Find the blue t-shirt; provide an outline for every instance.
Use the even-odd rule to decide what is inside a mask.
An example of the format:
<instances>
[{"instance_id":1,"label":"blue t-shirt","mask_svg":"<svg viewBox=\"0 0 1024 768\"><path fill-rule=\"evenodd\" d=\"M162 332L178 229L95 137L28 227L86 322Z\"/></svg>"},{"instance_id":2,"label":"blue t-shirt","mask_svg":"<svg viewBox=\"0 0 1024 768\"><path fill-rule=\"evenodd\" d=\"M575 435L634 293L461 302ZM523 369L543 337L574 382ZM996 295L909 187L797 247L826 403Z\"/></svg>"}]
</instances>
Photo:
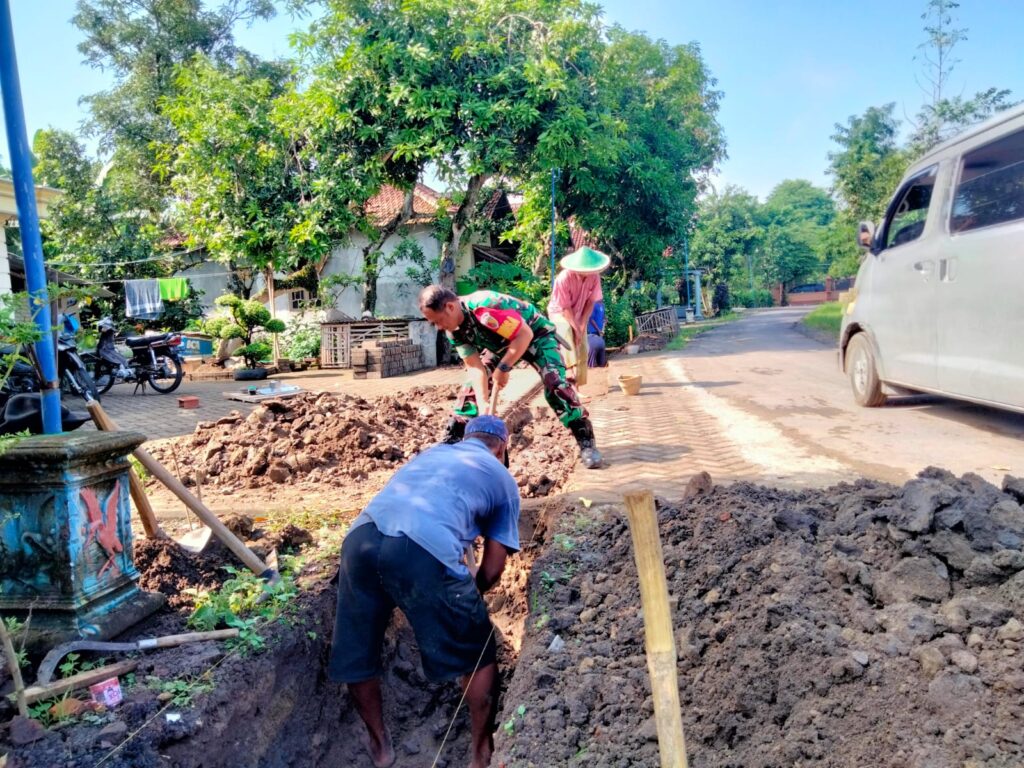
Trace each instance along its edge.
<instances>
[{"instance_id":1,"label":"blue t-shirt","mask_svg":"<svg viewBox=\"0 0 1024 768\"><path fill-rule=\"evenodd\" d=\"M520 506L519 489L511 474L481 441L470 439L454 445L443 444L428 449L399 469L387 484L352 523L352 528L372 521L383 535L392 536L405 535L429 552L458 577L468 576L468 568L461 561L465 547L479 535L497 542L512 551L519 551L518 525Z\"/></svg>"},{"instance_id":2,"label":"blue t-shirt","mask_svg":"<svg viewBox=\"0 0 1024 768\"><path fill-rule=\"evenodd\" d=\"M592 313L588 323L588 334L600 335L603 330L605 319L605 310L603 301L598 301L593 306Z\"/></svg>"}]
</instances>

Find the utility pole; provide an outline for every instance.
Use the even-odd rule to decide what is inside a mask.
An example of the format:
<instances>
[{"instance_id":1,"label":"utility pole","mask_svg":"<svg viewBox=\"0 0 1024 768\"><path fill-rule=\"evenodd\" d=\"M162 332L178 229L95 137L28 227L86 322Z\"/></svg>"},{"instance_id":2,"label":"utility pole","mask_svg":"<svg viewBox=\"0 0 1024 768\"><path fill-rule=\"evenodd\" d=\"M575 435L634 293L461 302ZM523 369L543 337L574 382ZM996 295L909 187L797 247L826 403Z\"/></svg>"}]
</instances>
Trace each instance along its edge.
<instances>
[{"instance_id":1,"label":"utility pole","mask_svg":"<svg viewBox=\"0 0 1024 768\"><path fill-rule=\"evenodd\" d=\"M62 430L59 382L53 333L51 326L50 309L31 162L31 151L28 143L13 35L13 28L9 0L0 0L0 87L7 130L12 172L25 265L30 314L41 336L34 349L41 375L41 402L43 429L45 434L59 434Z\"/></svg>"},{"instance_id":2,"label":"utility pole","mask_svg":"<svg viewBox=\"0 0 1024 768\"><path fill-rule=\"evenodd\" d=\"M551 225L550 248L550 275L552 287L554 287L555 273L556 239L556 182L561 174L560 169L551 168Z\"/></svg>"}]
</instances>

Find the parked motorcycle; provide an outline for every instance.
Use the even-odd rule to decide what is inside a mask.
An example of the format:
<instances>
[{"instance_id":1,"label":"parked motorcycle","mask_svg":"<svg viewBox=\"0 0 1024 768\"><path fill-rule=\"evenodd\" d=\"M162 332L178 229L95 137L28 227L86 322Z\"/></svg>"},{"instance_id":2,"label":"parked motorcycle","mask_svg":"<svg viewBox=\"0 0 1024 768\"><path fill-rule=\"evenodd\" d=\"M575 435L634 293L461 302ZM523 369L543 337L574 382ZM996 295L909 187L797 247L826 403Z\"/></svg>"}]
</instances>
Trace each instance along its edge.
<instances>
[{"instance_id":1,"label":"parked motorcycle","mask_svg":"<svg viewBox=\"0 0 1024 768\"><path fill-rule=\"evenodd\" d=\"M82 358L78 353L76 334L80 326L73 314L61 314L58 318L61 327L57 337L57 360L59 381L62 391L88 399L98 399L98 392ZM6 396L40 391L40 380L35 366L32 362L34 353L29 345L20 349L12 347L0 348L0 370L7 371L8 361L13 356L17 356L2 387L2 393Z\"/></svg>"},{"instance_id":2,"label":"parked motorcycle","mask_svg":"<svg viewBox=\"0 0 1024 768\"><path fill-rule=\"evenodd\" d=\"M10 395L0 410L0 437L26 431L33 434L43 434L41 395L37 393L19 393ZM62 404L60 408L62 428L64 432L72 431L91 420L90 413L70 410Z\"/></svg>"},{"instance_id":3,"label":"parked motorcycle","mask_svg":"<svg viewBox=\"0 0 1024 768\"><path fill-rule=\"evenodd\" d=\"M98 322L99 337L95 353L85 355L86 362L91 365L96 386L101 394L106 393L116 383L132 382L142 386L148 384L157 392L167 394L176 390L183 379L184 369L178 349L182 343L182 335L175 333L126 338L124 342L131 352L131 359L127 358L118 351L115 342L115 327L111 317L105 317Z\"/></svg>"}]
</instances>

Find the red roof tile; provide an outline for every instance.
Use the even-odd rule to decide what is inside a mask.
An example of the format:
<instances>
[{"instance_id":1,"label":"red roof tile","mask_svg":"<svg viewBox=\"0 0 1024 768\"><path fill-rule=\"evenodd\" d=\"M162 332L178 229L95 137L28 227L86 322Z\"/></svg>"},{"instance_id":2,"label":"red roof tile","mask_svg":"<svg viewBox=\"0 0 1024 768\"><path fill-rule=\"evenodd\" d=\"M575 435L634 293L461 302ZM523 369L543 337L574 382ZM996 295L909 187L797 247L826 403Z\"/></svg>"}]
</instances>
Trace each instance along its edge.
<instances>
[{"instance_id":1,"label":"red roof tile","mask_svg":"<svg viewBox=\"0 0 1024 768\"><path fill-rule=\"evenodd\" d=\"M375 225L381 226L391 221L401 212L405 197L405 191L389 185L384 185L380 191L367 202L366 207L367 214ZM437 209L437 203L442 195L423 184L417 183L413 191L413 214L408 224L415 224L429 223L433 220Z\"/></svg>"}]
</instances>

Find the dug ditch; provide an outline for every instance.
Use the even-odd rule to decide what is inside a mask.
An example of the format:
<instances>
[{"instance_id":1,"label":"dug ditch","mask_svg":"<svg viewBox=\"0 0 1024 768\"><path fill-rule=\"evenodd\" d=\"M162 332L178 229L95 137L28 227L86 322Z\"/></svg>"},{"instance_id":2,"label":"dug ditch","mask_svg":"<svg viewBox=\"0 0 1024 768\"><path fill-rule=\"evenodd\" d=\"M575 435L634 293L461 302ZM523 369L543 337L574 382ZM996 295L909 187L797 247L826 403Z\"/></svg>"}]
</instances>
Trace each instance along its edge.
<instances>
[{"instance_id":1,"label":"dug ditch","mask_svg":"<svg viewBox=\"0 0 1024 768\"><path fill-rule=\"evenodd\" d=\"M698 484L689 499L659 502L659 519L679 652L680 698L692 765L720 767L873 766L920 768L1009 768L1024 764L1024 675L1020 664L1024 630L1024 482L1009 477L999 489L974 476L929 470L903 487L863 481L822 490L785 491L747 484L718 487ZM511 768L655 766L659 761L644 649L637 579L627 527L619 507L550 496L527 502L522 519L524 554L514 559L501 586L488 598L502 638L505 687L501 701L494 765ZM243 657L209 645L145 656L137 674L207 681L189 707L167 707L149 689L134 692L112 722L79 723L9 752L8 768L32 766L203 766L368 766L360 724L343 689L324 678L334 600L330 560L308 576L300 607L268 630L266 651ZM431 686L423 679L410 629L399 620L386 637L386 715L396 742L399 767L464 766L469 724L454 685Z\"/></svg>"}]
</instances>

